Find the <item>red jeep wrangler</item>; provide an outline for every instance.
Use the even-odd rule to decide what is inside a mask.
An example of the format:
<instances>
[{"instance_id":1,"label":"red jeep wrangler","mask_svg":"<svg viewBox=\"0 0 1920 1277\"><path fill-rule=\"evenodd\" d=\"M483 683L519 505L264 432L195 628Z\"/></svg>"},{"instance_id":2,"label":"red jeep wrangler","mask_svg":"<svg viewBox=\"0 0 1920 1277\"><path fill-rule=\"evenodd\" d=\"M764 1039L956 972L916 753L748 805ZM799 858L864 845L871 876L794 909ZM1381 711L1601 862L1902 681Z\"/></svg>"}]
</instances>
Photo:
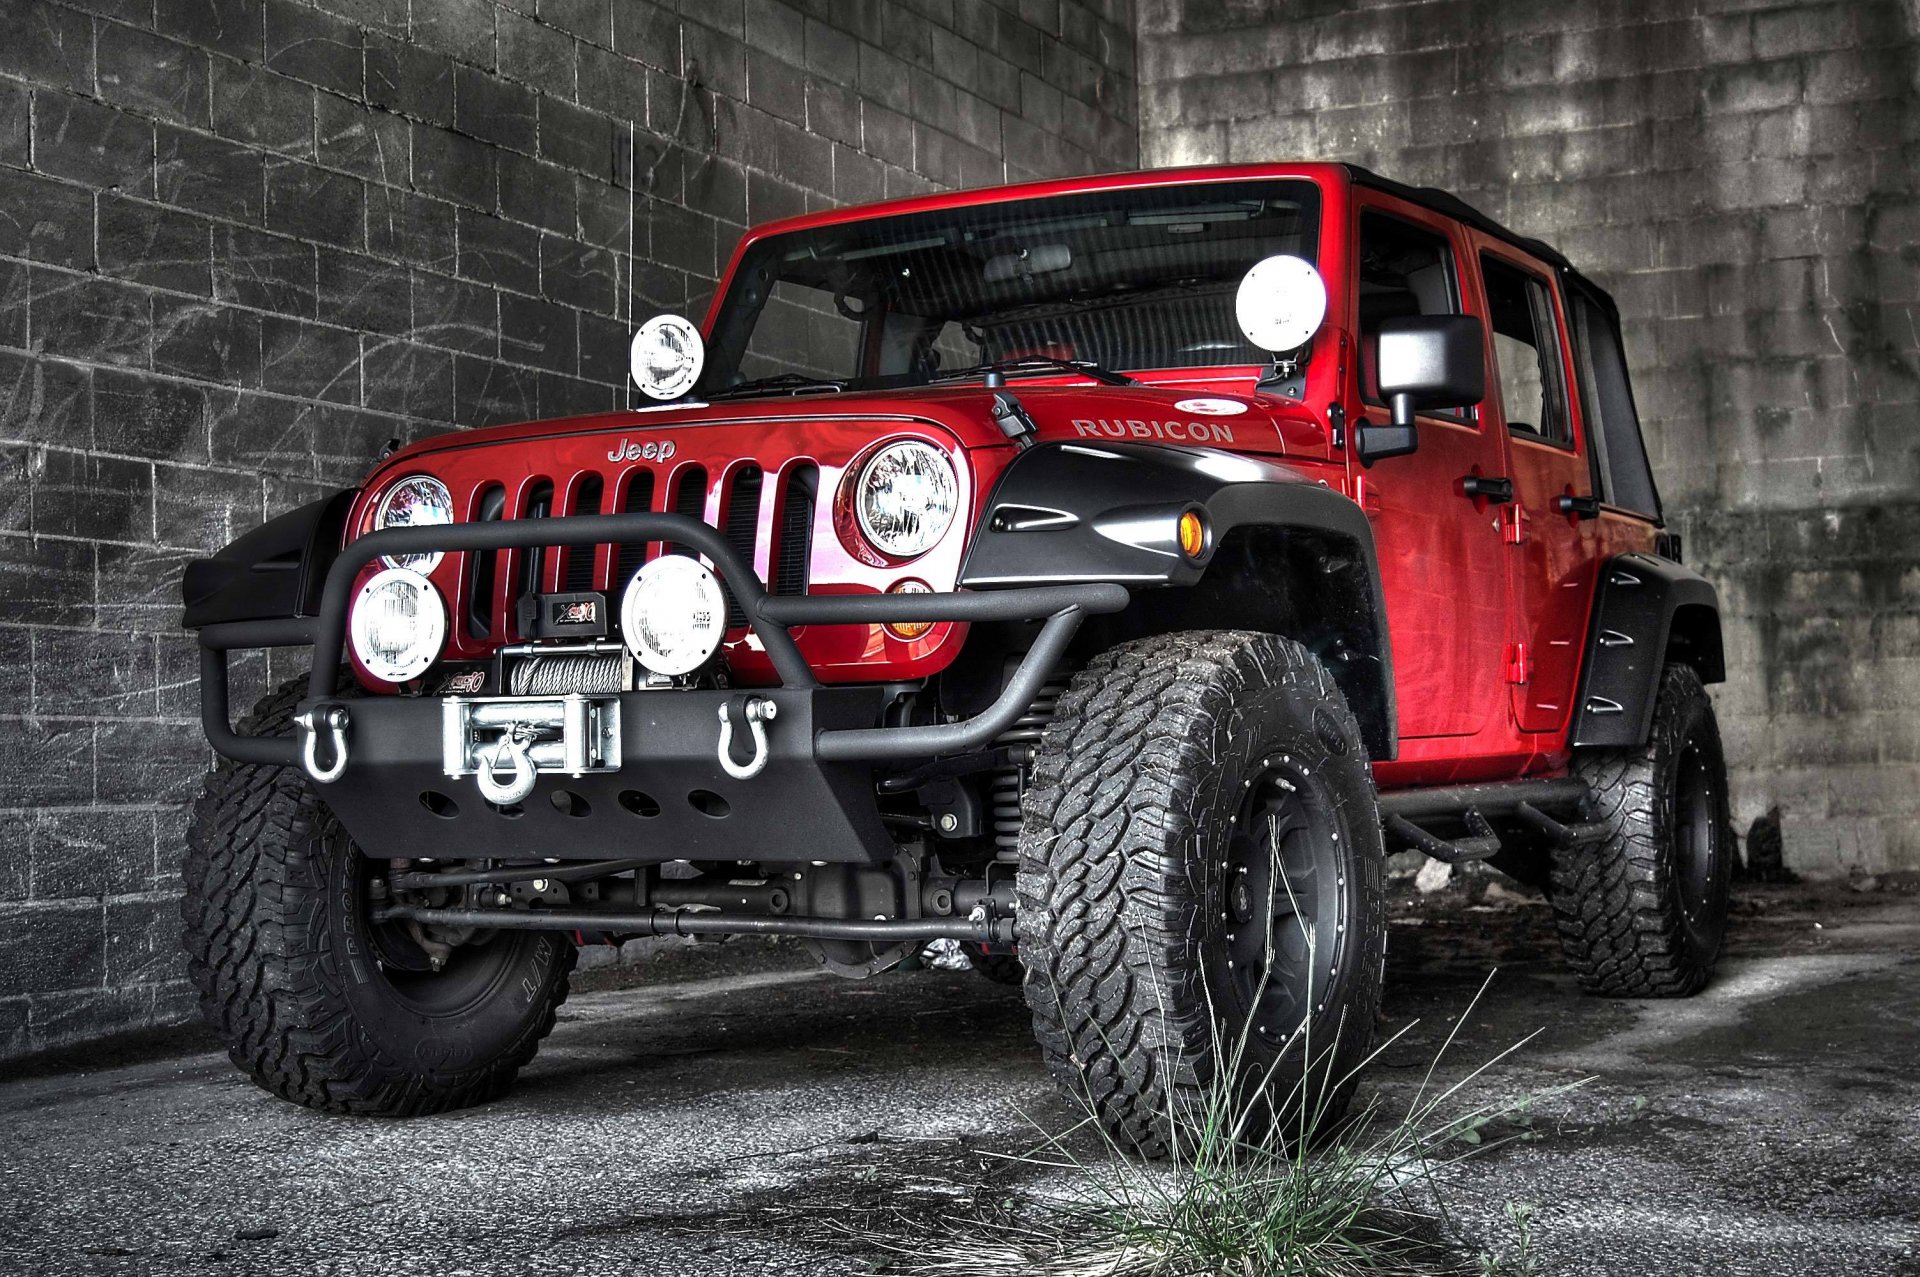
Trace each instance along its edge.
<instances>
[{"instance_id":1,"label":"red jeep wrangler","mask_svg":"<svg viewBox=\"0 0 1920 1277\"><path fill-rule=\"evenodd\" d=\"M1334 1112L1372 1042L1384 957L1383 867L1389 847L1494 865L1547 886L1574 971L1598 993L1684 996L1708 979L1727 914L1726 778L1707 684L1724 677L1716 597L1663 531L1610 299L1546 245L1511 234L1453 197L1328 163L1145 172L940 195L794 218L746 235L702 327L665 315L634 338L634 380L659 403L596 416L441 435L381 459L361 487L276 519L187 570L185 624L200 636L205 730L223 760L195 808L186 873L186 942L203 1008L262 1087L326 1111L417 1115L498 1095L552 1025L578 945L636 936L753 933L805 937L836 972L871 974L935 938L960 940L989 972L1022 971L1042 1053L1063 1083L1147 1154L1166 1151L1183 1105L1234 1067ZM230 724L229 651L311 645L313 671ZM1245 1052L1220 1050L1222 1024L1245 1031Z\"/></svg>"}]
</instances>

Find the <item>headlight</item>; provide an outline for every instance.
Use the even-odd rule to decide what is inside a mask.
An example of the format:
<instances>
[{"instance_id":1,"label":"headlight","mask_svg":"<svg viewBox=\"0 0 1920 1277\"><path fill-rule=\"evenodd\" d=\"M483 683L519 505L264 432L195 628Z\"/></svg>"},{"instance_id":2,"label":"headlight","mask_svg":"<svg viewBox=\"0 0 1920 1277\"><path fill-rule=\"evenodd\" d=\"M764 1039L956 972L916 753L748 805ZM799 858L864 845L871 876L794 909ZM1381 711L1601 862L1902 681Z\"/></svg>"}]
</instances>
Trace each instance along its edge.
<instances>
[{"instance_id":1,"label":"headlight","mask_svg":"<svg viewBox=\"0 0 1920 1277\"><path fill-rule=\"evenodd\" d=\"M727 603L719 582L698 560L686 555L668 554L647 563L633 576L624 593L621 608L622 631L629 650L646 669L662 675L677 676L694 672L714 654L724 637L727 620Z\"/></svg>"},{"instance_id":2,"label":"headlight","mask_svg":"<svg viewBox=\"0 0 1920 1277\"><path fill-rule=\"evenodd\" d=\"M952 464L941 450L920 441L902 441L880 449L862 470L855 495L855 510L860 529L875 547L896 558L910 558L924 553L938 542L951 525L957 510L958 484Z\"/></svg>"},{"instance_id":3,"label":"headlight","mask_svg":"<svg viewBox=\"0 0 1920 1277\"><path fill-rule=\"evenodd\" d=\"M446 486L438 479L428 475L414 475L401 480L390 488L379 502L373 524L373 531L397 528L450 525L454 520L452 499ZM410 569L423 574L429 573L441 562L442 554L435 552L384 557L382 561L389 567Z\"/></svg>"},{"instance_id":4,"label":"headlight","mask_svg":"<svg viewBox=\"0 0 1920 1277\"><path fill-rule=\"evenodd\" d=\"M439 655L446 635L446 607L432 584L424 576L405 568L388 568L376 574L361 589L350 613L350 637L355 655L370 674L389 683L402 683L421 676Z\"/></svg>"}]
</instances>

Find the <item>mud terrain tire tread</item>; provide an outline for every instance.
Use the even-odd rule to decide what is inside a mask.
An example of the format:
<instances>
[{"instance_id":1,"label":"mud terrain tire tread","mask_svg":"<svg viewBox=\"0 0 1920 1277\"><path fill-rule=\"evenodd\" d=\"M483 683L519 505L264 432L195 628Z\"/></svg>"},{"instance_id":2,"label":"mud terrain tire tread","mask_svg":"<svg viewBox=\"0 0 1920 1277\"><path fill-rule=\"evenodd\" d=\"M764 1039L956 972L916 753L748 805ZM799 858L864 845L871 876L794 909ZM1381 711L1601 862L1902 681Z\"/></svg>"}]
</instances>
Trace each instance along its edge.
<instances>
[{"instance_id":1,"label":"mud terrain tire tread","mask_svg":"<svg viewBox=\"0 0 1920 1277\"><path fill-rule=\"evenodd\" d=\"M1075 677L1044 737L1024 799L1024 825L1017 882L1027 999L1045 1063L1065 1091L1086 1101L1110 1132L1149 1158L1172 1153L1168 1114L1200 1111L1212 1079L1214 1031L1193 950L1206 904L1192 887L1189 852L1206 819L1218 765L1210 755L1216 722L1261 688L1296 679L1330 709L1366 772L1359 728L1327 669L1300 644L1268 633L1194 630L1123 643L1097 656ZM1385 923L1383 904L1363 910L1350 1006L1360 1009L1358 1062L1371 1042L1382 977ZM1354 842L1373 848L1357 886L1381 902L1384 860L1370 777L1364 777L1366 811ZM1350 1077L1325 1104L1328 1119L1343 1111L1354 1084Z\"/></svg>"},{"instance_id":2,"label":"mud terrain tire tread","mask_svg":"<svg viewBox=\"0 0 1920 1277\"><path fill-rule=\"evenodd\" d=\"M1564 956L1584 989L1600 995L1642 998L1686 997L1701 990L1710 976L1719 948L1704 952L1689 932L1667 836L1671 798L1660 790L1690 730L1699 730L1713 766L1720 828L1726 829L1726 781L1718 732L1709 698L1697 674L1687 665L1669 664L1663 670L1648 742L1636 748L1577 751L1572 770L1590 786L1593 805L1589 818L1611 827L1605 841L1553 852L1550 893ZM1718 903L1723 918L1726 901L1724 885Z\"/></svg>"},{"instance_id":3,"label":"mud terrain tire tread","mask_svg":"<svg viewBox=\"0 0 1920 1277\"><path fill-rule=\"evenodd\" d=\"M561 943L540 996L545 1005L506 1048L468 1068L434 1069L386 1053L356 1024L343 993L342 959L329 943L324 909L326 886L314 855L323 838L335 835L332 817L299 768L243 764L222 758L193 806L187 837L182 912L189 976L205 1017L227 1043L232 1060L265 1090L295 1103L336 1114L414 1117L477 1104L501 1095L554 1026L576 953L571 943ZM239 727L242 735L284 733L308 683L303 676L269 693Z\"/></svg>"}]
</instances>

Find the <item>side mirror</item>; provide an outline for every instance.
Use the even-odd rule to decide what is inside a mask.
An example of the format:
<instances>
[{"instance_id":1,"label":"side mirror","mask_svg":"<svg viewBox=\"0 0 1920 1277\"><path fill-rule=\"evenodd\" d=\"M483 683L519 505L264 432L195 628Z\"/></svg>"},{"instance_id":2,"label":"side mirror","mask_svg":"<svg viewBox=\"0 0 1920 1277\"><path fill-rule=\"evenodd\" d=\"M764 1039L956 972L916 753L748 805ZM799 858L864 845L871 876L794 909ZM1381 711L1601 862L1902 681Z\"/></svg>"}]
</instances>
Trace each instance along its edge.
<instances>
[{"instance_id":1,"label":"side mirror","mask_svg":"<svg viewBox=\"0 0 1920 1277\"><path fill-rule=\"evenodd\" d=\"M1362 427L1357 441L1363 463L1410 453L1418 447L1413 418L1420 409L1451 408L1479 404L1484 398L1484 332L1479 319L1459 314L1394 318L1382 322L1378 335L1376 365L1378 387L1391 406L1391 425Z\"/></svg>"}]
</instances>

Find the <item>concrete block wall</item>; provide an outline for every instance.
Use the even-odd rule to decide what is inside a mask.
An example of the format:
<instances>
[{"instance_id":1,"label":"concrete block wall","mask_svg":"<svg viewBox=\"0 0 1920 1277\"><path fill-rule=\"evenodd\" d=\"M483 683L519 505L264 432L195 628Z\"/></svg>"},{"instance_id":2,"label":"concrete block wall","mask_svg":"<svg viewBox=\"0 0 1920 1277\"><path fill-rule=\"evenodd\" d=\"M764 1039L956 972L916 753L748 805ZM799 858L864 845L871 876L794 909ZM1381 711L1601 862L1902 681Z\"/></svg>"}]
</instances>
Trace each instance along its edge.
<instances>
[{"instance_id":1,"label":"concrete block wall","mask_svg":"<svg viewBox=\"0 0 1920 1277\"><path fill-rule=\"evenodd\" d=\"M630 320L666 308L698 314L744 225L842 202L1136 164L1134 46L1127 0L510 0L0 0L0 689L0 1058L193 1014L179 956L176 892L185 805L210 759L197 730L195 649L177 629L181 565L273 514L355 481L383 443L431 431L606 408L621 403ZM236 701L294 671L241 670Z\"/></svg>"},{"instance_id":2,"label":"concrete block wall","mask_svg":"<svg viewBox=\"0 0 1920 1277\"><path fill-rule=\"evenodd\" d=\"M1141 153L1146 165L1295 158L1351 159L1409 183L1446 186L1517 230L1553 241L1617 296L1640 404L1670 522L1685 535L1688 557L1719 584L1726 612L1730 681L1716 692L1740 826L1775 804L1782 809L1788 866L1818 874L1920 869L1920 381L1920 210L1914 176L1920 137L1920 9L1908 0L1636 0L1598 5L1522 0L1139 0Z\"/></svg>"}]
</instances>

